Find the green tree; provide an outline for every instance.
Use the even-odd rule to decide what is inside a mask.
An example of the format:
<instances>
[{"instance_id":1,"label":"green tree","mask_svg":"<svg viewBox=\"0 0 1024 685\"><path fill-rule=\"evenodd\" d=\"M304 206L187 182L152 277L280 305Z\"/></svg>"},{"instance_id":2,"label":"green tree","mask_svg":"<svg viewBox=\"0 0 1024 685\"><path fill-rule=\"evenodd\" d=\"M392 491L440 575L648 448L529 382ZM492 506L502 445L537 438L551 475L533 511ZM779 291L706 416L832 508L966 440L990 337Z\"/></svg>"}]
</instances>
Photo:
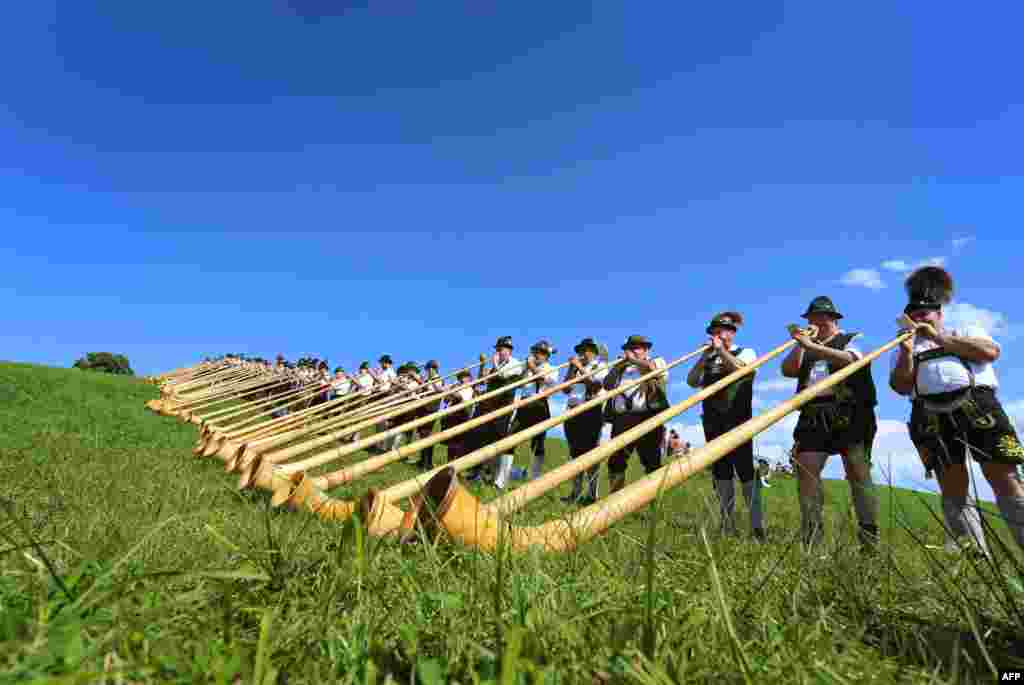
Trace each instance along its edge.
<instances>
[{"instance_id":1,"label":"green tree","mask_svg":"<svg viewBox=\"0 0 1024 685\"><path fill-rule=\"evenodd\" d=\"M88 352L86 356L75 361L72 367L84 370L89 370L124 375L134 375L127 357L120 354L115 354L108 352Z\"/></svg>"}]
</instances>

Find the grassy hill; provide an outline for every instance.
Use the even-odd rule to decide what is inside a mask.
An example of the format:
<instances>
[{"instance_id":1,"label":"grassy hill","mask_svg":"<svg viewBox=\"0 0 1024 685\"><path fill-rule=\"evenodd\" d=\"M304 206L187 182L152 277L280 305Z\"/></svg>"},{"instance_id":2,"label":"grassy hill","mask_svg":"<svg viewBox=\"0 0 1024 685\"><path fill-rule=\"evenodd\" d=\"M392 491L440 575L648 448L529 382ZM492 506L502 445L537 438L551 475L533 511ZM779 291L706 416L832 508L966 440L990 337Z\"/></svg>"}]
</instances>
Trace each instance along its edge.
<instances>
[{"instance_id":1,"label":"grassy hill","mask_svg":"<svg viewBox=\"0 0 1024 685\"><path fill-rule=\"evenodd\" d=\"M943 543L933 495L880 487L883 541L877 557L858 554L845 482L826 483L827 543L809 555L794 542L799 519L794 480L775 479L765 492L769 543L718 534L710 480L700 475L665 495L656 515L631 517L571 555L494 556L440 542L412 545L363 538L353 525L328 524L308 515L270 509L262 492L238 492L217 461L192 458L196 427L151 414L143 406L156 389L131 378L0 362L0 672L11 682L273 682L522 682L942 682L992 680L993 668L1015 664L1024 636L1024 589L1018 557L996 545L994 564L927 548ZM398 465L332 494L358 498L370 485L392 484L417 472ZM522 522L545 521L572 511L551 494L523 512ZM565 460L565 443L548 441L549 469Z\"/></svg>"}]
</instances>

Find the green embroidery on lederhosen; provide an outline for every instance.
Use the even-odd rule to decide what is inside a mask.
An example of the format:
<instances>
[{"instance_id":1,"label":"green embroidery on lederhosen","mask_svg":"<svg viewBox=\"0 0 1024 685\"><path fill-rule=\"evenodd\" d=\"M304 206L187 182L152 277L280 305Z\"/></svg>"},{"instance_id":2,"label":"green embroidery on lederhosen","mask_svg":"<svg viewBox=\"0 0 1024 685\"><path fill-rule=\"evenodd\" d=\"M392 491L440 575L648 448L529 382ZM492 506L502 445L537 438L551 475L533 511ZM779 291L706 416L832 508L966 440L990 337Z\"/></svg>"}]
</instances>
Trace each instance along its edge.
<instances>
[{"instance_id":1,"label":"green embroidery on lederhosen","mask_svg":"<svg viewBox=\"0 0 1024 685\"><path fill-rule=\"evenodd\" d=\"M928 414L926 417L926 425L922 428L922 432L926 434L939 434L941 427L939 416L935 414Z\"/></svg>"},{"instance_id":2,"label":"green embroidery on lederhosen","mask_svg":"<svg viewBox=\"0 0 1024 685\"><path fill-rule=\"evenodd\" d=\"M972 423L974 427L983 430L990 430L996 426L996 420L991 412L983 415L980 408L973 399L968 399L961 407L964 413Z\"/></svg>"},{"instance_id":3,"label":"green embroidery on lederhosen","mask_svg":"<svg viewBox=\"0 0 1024 685\"><path fill-rule=\"evenodd\" d=\"M1007 434L1000 437L997 443L997 448L1001 456L1008 458L1019 463L1024 461L1024 449L1014 435Z\"/></svg>"}]
</instances>

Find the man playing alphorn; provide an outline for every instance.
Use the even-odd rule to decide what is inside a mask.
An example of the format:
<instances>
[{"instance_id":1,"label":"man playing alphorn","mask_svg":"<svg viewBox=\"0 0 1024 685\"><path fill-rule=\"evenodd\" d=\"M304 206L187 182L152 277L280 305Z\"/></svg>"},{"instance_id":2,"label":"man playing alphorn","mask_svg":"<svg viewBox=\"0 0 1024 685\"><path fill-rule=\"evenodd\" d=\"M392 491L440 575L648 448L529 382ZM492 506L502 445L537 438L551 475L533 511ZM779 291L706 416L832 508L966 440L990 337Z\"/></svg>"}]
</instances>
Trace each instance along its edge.
<instances>
[{"instance_id":1,"label":"man playing alphorn","mask_svg":"<svg viewBox=\"0 0 1024 685\"><path fill-rule=\"evenodd\" d=\"M808 546L820 542L823 536L823 496L820 475L829 455L841 454L859 525L859 537L863 549L871 550L877 540L877 504L871 476L871 449L877 429L875 407L877 403L875 385L868 365L801 408L794 434L795 468L798 476L803 540ZM790 326L790 334L798 343L782 363L782 376L798 378L797 393L802 391L862 357L862 352L850 344L859 334L842 331L837 323L842 317L828 297L821 296L813 299L803 317L818 329L814 340L796 326Z\"/></svg>"},{"instance_id":2,"label":"man playing alphorn","mask_svg":"<svg viewBox=\"0 0 1024 685\"><path fill-rule=\"evenodd\" d=\"M526 363L525 376L543 374L537 380L519 387L520 400L527 399L555 385L558 380L557 371L553 370L549 360L556 351L545 339L532 345ZM513 429L517 432L527 429L550 418L551 414L548 399L531 403L516 409ZM545 445L546 431L533 437L529 444L532 457L530 474L533 479L539 478L545 459Z\"/></svg>"},{"instance_id":3,"label":"man playing alphorn","mask_svg":"<svg viewBox=\"0 0 1024 685\"><path fill-rule=\"evenodd\" d=\"M954 281L944 269L930 265L917 270L906 279L905 285L909 299L904 312L915 324L915 336L903 343L893 358L889 384L898 393L911 398L910 436L926 469L936 473L942 496L944 518L955 541L968 532L982 550L988 551L976 506L969 497L968 454L979 464L996 497L996 502L1018 544L1024 547L1024 490L1017 476L1017 468L1024 460L1024 451L1013 427L997 396L998 381L993 364L1000 356L1001 347L982 326L974 325L952 329L945 329L942 306L951 300Z\"/></svg>"},{"instance_id":4,"label":"man playing alphorn","mask_svg":"<svg viewBox=\"0 0 1024 685\"><path fill-rule=\"evenodd\" d=\"M720 503L721 527L726 534L735 534L735 476L739 477L744 498L750 511L753 536L764 539L763 515L759 490L755 486L755 473L752 441L748 441L712 464L712 473ZM708 349L689 372L687 382L693 388L708 387L742 367L755 361L757 353L751 348L740 348L733 343L737 330L744 320L738 312L722 312L713 317L706 330L709 335ZM754 374L750 374L733 383L703 401L702 423L706 441L710 442L752 418L752 390Z\"/></svg>"},{"instance_id":5,"label":"man playing alphorn","mask_svg":"<svg viewBox=\"0 0 1024 685\"><path fill-rule=\"evenodd\" d=\"M623 433L668 407L666 390L667 372L617 395L605 405L605 417L612 425L611 439ZM608 462L609 480L609 495L624 487L630 453L635 451L648 475L661 467L664 426L659 426L634 442L625 446L610 457ZM645 337L640 335L631 335L622 346L624 358L610 370L603 383L605 390L613 390L622 383L635 380L646 374L668 366L663 358L649 359L650 350L653 344Z\"/></svg>"},{"instance_id":6,"label":"man playing alphorn","mask_svg":"<svg viewBox=\"0 0 1024 685\"><path fill-rule=\"evenodd\" d=\"M566 409L571 409L599 396L603 391L602 383L608 374L607 370L596 371L603 365L599 360L599 348L593 338L585 338L573 348L577 355L570 359L566 380L595 371L593 375L571 386L564 391L568 396ZM603 406L599 404L568 420L564 424L570 459L574 459L599 446L603 422ZM600 464L596 464L574 478L572 494L561 499L565 503L578 502L582 507L594 503L597 498Z\"/></svg>"},{"instance_id":7,"label":"man playing alphorn","mask_svg":"<svg viewBox=\"0 0 1024 685\"><path fill-rule=\"evenodd\" d=\"M486 392L492 392L513 383L522 378L524 367L523 363L511 356L514 348L510 335L498 338L495 344L495 352L491 359L492 366L488 373L489 378L486 383ZM507 414L476 428L473 432L472 449L479 449L507 436L511 417ZM483 401L477 405L476 416L482 416L507 406L515 401L515 391L509 391ZM497 463L494 475L494 485L499 489L504 489L511 473L513 455L509 453L500 455L491 463ZM467 480L476 480L479 476L479 469L471 469L467 476Z\"/></svg>"},{"instance_id":8,"label":"man playing alphorn","mask_svg":"<svg viewBox=\"0 0 1024 685\"><path fill-rule=\"evenodd\" d=\"M444 383L440 378L438 360L429 360L426 365L426 373L427 377L424 388L427 393L441 393L444 388ZM422 449L416 467L422 470L428 470L433 468L433 457L434 445ZM421 408L419 412L420 418L433 414L440 410L440 399ZM417 427L417 438L421 439L429 436L433 429L433 423Z\"/></svg>"},{"instance_id":9,"label":"man playing alphorn","mask_svg":"<svg viewBox=\"0 0 1024 685\"><path fill-rule=\"evenodd\" d=\"M456 381L458 388L457 392L445 399L445 409L461 404L468 404L476 394L471 370L466 369L457 374ZM452 437L445 441L447 449L447 460L450 462L470 452L471 443L470 437L473 431L459 435ZM470 419L473 413L473 407L469 406L460 411L456 411L443 417L441 426L443 432ZM483 372L483 361L481 367L481 375ZM485 362L485 358L481 355Z\"/></svg>"}]
</instances>

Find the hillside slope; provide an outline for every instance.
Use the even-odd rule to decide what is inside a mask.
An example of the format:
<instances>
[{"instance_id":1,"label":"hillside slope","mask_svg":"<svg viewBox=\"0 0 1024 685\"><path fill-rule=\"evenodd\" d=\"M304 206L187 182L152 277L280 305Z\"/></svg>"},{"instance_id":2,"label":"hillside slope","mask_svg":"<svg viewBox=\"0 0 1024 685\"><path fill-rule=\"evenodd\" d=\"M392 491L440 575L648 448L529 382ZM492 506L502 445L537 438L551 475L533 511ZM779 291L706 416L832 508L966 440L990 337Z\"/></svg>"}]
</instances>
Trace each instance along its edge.
<instances>
[{"instance_id":1,"label":"hillside slope","mask_svg":"<svg viewBox=\"0 0 1024 685\"><path fill-rule=\"evenodd\" d=\"M710 480L700 475L667 494L656 517L633 516L572 555L497 558L446 544L404 546L372 539L360 546L353 528L267 507L262 493L238 493L217 462L192 458L195 427L149 413L142 407L157 391L137 380L72 370L0 362L0 494L9 505L2 526L0 668L20 679L108 668L136 682L245 677L262 667L287 672L290 682L327 682L387 673L407 682L414 671L422 683L495 676L499 655L545 682L644 681L654 674L688 680L742 681L742 668L755 680L845 679L931 682L929 671L942 663L941 678L953 677L949 659L955 639L967 650L954 666L970 677L988 673L966 617L990 630L983 642L992 659L1007 664L1024 615L1019 575L1002 553L995 569L920 547L943 542L931 495L881 487L883 546L878 556L864 559L856 550L845 483L827 482L828 540L824 548L808 555L792 543L798 520L794 481L776 478L765 494L770 543L718 536ZM371 485L396 482L416 472L400 465L334 494L357 498ZM522 515L522 523L548 520L572 511L552 494ZM564 442L548 442L548 468L565 460ZM262 619L266 621L263 656L257 658Z\"/></svg>"}]
</instances>

